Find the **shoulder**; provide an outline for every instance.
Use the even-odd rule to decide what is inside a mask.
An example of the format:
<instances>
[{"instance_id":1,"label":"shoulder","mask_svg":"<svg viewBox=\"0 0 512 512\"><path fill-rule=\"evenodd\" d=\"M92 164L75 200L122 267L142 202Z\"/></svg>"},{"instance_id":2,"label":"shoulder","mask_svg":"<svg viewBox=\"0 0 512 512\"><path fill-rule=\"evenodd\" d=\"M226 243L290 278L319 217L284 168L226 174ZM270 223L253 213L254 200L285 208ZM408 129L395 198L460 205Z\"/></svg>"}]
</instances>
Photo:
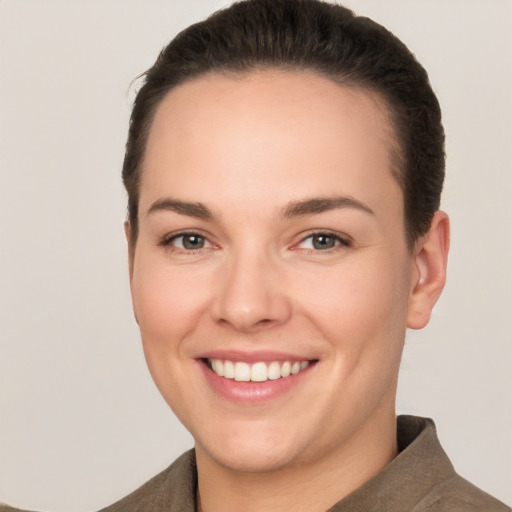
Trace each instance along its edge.
<instances>
[{"instance_id":1,"label":"shoulder","mask_svg":"<svg viewBox=\"0 0 512 512\"><path fill-rule=\"evenodd\" d=\"M416 512L511 512L512 509L500 501L480 489L457 474L455 474L452 478L435 487L414 510Z\"/></svg>"},{"instance_id":2,"label":"shoulder","mask_svg":"<svg viewBox=\"0 0 512 512\"><path fill-rule=\"evenodd\" d=\"M400 452L382 473L386 480L386 485L389 489L388 499L394 510L417 512L512 512L510 508L458 475L440 444L434 422L430 419L410 416L399 416L397 423L397 436Z\"/></svg>"},{"instance_id":3,"label":"shoulder","mask_svg":"<svg viewBox=\"0 0 512 512\"><path fill-rule=\"evenodd\" d=\"M395 478L398 474L403 479L409 479L407 489L403 489L405 495L414 498L410 502L410 511L415 512L512 512L511 508L469 482L457 474L447 455L442 448L438 439L435 424L431 419L408 416L400 416L398 420L398 440L403 452L396 458Z\"/></svg>"},{"instance_id":4,"label":"shoulder","mask_svg":"<svg viewBox=\"0 0 512 512\"><path fill-rule=\"evenodd\" d=\"M191 512L195 512L195 496L197 484L197 475L194 450L190 450L182 455L167 468L130 494L119 501L101 510L100 512ZM0 512L29 512L23 510L0 503Z\"/></svg>"},{"instance_id":5,"label":"shoulder","mask_svg":"<svg viewBox=\"0 0 512 512\"><path fill-rule=\"evenodd\" d=\"M197 484L197 476L194 451L190 450L177 459L174 463L130 494L119 501L101 510L100 512L140 512L145 512L149 510L153 512L195 512L195 492Z\"/></svg>"}]
</instances>

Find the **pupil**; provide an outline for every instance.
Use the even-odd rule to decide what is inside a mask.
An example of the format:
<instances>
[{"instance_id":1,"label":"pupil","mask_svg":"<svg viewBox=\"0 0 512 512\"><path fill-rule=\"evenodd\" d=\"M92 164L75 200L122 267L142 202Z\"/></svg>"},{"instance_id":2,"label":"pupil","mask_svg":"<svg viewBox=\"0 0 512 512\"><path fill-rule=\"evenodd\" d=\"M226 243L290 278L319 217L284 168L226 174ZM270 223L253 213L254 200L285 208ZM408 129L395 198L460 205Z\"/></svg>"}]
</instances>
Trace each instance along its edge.
<instances>
[{"instance_id":1,"label":"pupil","mask_svg":"<svg viewBox=\"0 0 512 512\"><path fill-rule=\"evenodd\" d=\"M318 235L313 238L313 245L315 249L329 249L333 247L334 247L334 238L330 236L324 235Z\"/></svg>"},{"instance_id":2,"label":"pupil","mask_svg":"<svg viewBox=\"0 0 512 512\"><path fill-rule=\"evenodd\" d=\"M188 235L183 238L183 246L187 249L195 249L202 248L204 245L204 238L200 236L196 235Z\"/></svg>"}]
</instances>

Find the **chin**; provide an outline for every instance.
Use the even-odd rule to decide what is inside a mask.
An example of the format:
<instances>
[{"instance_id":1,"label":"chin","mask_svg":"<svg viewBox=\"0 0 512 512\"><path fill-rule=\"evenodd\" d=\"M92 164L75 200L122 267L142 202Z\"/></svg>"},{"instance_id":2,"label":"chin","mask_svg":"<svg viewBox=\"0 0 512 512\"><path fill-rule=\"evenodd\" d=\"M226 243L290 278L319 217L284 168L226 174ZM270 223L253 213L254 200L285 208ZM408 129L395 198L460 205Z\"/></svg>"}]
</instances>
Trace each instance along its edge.
<instances>
[{"instance_id":1,"label":"chin","mask_svg":"<svg viewBox=\"0 0 512 512\"><path fill-rule=\"evenodd\" d=\"M207 451L208 456L218 464L228 470L243 473L268 473L280 470L284 468L293 466L296 459L292 454L280 453L275 453L275 451L268 451L246 449L242 450L234 450L228 453L221 453L217 450Z\"/></svg>"},{"instance_id":2,"label":"chin","mask_svg":"<svg viewBox=\"0 0 512 512\"><path fill-rule=\"evenodd\" d=\"M247 473L266 473L275 471L295 465L301 459L302 451L298 445L292 441L289 435L262 435L263 431L258 434L252 435L232 436L226 435L217 442L212 442L212 438L207 438L208 442L203 444L200 440L196 440L196 449L204 453L217 464L232 471Z\"/></svg>"}]
</instances>

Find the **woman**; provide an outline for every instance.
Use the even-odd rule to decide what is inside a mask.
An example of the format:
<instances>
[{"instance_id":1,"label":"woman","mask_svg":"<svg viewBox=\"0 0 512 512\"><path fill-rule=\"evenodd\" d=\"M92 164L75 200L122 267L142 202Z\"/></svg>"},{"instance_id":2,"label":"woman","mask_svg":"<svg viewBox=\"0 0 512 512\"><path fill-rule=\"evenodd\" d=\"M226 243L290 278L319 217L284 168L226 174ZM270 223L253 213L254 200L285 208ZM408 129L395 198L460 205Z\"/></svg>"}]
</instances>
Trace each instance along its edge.
<instances>
[{"instance_id":1,"label":"woman","mask_svg":"<svg viewBox=\"0 0 512 512\"><path fill-rule=\"evenodd\" d=\"M125 223L130 255L130 278L134 309L150 371L162 395L196 440L195 449L138 491L107 510L143 510L149 500L157 507L181 510L366 510L378 504L385 509L408 510L424 501L419 510L466 510L469 501L475 510L507 510L504 506L458 477L436 441L432 423L416 418L401 418L397 423L394 405L399 364L406 328L424 328L444 285L449 236L447 215L438 210L444 172L443 132L438 105L425 72L405 47L385 29L340 7L317 2L240 2L183 32L161 54L154 67L147 72L133 109L123 175L129 198L129 220Z\"/></svg>"},{"instance_id":2,"label":"woman","mask_svg":"<svg viewBox=\"0 0 512 512\"><path fill-rule=\"evenodd\" d=\"M448 218L438 209L444 174L444 138L439 108L425 72L406 48L385 29L338 6L317 2L257 1L239 3L180 34L161 54L135 100L123 172L129 199L129 218L126 224L133 305L150 371L162 395L195 439L195 448L133 494L105 510L319 510L510 510L457 476L437 440L431 420L396 416L394 407L399 366L406 328L424 328L444 285L449 238Z\"/></svg>"}]
</instances>

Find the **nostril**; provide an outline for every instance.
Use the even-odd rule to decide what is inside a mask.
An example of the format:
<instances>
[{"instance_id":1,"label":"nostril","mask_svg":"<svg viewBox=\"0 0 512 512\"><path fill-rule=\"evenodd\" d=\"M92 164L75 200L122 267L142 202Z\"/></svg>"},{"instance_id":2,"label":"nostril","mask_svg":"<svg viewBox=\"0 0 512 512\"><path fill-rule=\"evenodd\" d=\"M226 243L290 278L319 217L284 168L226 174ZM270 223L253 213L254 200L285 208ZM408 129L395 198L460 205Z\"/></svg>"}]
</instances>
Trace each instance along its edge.
<instances>
[{"instance_id":1,"label":"nostril","mask_svg":"<svg viewBox=\"0 0 512 512\"><path fill-rule=\"evenodd\" d=\"M211 314L216 323L225 326L229 325L237 330L249 332L258 329L266 328L286 322L289 318L291 309L288 299L279 287L267 286L262 278L258 278L257 282L252 282L256 279L253 274L250 282L240 277L236 279L232 276L221 290L211 305Z\"/></svg>"}]
</instances>

